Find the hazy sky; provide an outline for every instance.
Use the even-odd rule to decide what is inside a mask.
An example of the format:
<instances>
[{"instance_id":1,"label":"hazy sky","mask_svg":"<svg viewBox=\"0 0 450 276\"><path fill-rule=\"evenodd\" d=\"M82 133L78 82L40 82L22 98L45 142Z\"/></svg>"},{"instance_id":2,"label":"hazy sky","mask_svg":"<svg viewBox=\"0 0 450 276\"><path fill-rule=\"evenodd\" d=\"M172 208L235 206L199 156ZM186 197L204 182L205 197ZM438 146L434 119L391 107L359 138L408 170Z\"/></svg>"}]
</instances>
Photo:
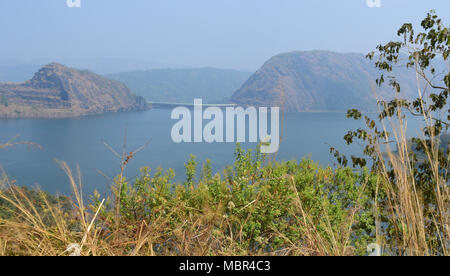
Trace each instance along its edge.
<instances>
[{"instance_id":1,"label":"hazy sky","mask_svg":"<svg viewBox=\"0 0 450 276\"><path fill-rule=\"evenodd\" d=\"M81 0L81 8L69 8L64 0L0 0L0 60L13 59L25 61L41 58L116 58L137 59L157 63L197 67L208 66L249 70L256 69L272 56L286 51L322 49L343 52L356 52L367 53L379 43L393 38L396 31L403 22L419 23L429 9L436 9L438 14L446 20L450 20L450 0L381 0L381 8L369 8L364 0Z\"/></svg>"}]
</instances>

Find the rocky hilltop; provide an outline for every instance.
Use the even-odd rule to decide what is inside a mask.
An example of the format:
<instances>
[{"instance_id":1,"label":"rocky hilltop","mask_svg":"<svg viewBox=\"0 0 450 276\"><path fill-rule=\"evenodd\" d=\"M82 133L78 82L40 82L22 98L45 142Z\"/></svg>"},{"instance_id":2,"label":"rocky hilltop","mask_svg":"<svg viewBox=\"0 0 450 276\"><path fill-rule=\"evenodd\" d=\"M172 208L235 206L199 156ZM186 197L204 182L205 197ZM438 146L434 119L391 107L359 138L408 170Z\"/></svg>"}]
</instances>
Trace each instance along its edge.
<instances>
[{"instance_id":1,"label":"rocky hilltop","mask_svg":"<svg viewBox=\"0 0 450 276\"><path fill-rule=\"evenodd\" d=\"M304 111L342 111L352 108L359 108L369 110L376 110L375 79L380 75L371 61L361 54L343 54L325 51L310 51L308 52L294 52L277 55L269 60L255 73L244 84L232 97L233 102L245 105L263 105L267 106L276 105L280 106L284 104L284 109L291 112ZM399 71L396 73L402 86L402 91L409 93L415 93L415 78L413 72ZM378 97L388 98L393 94L388 87L376 90Z\"/></svg>"},{"instance_id":2,"label":"rocky hilltop","mask_svg":"<svg viewBox=\"0 0 450 276\"><path fill-rule=\"evenodd\" d=\"M21 83L0 83L0 117L5 118L47 118L70 117L98 114L109 112L114 112L147 109L146 101L141 97L136 96L123 84L117 81L110 80L86 70L80 70L69 68L63 65L55 63L52 63L45 66L38 71L31 80Z\"/></svg>"}]
</instances>

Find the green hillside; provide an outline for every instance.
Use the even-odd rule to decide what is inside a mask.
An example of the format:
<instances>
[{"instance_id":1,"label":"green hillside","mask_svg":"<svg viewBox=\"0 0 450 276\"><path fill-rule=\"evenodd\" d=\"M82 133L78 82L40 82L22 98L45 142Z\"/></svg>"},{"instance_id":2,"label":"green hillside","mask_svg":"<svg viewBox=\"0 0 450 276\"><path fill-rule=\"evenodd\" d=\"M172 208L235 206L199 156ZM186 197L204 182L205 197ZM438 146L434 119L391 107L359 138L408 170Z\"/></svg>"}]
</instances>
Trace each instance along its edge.
<instances>
[{"instance_id":1,"label":"green hillside","mask_svg":"<svg viewBox=\"0 0 450 276\"><path fill-rule=\"evenodd\" d=\"M197 69L155 69L144 71L136 71L119 73L107 75L107 77L121 82L131 89L133 93L144 97L150 101L189 102L196 98L202 98L204 102L215 103L227 101L238 88L247 80L251 73L234 70L229 70L210 68L201 68Z\"/></svg>"}]
</instances>

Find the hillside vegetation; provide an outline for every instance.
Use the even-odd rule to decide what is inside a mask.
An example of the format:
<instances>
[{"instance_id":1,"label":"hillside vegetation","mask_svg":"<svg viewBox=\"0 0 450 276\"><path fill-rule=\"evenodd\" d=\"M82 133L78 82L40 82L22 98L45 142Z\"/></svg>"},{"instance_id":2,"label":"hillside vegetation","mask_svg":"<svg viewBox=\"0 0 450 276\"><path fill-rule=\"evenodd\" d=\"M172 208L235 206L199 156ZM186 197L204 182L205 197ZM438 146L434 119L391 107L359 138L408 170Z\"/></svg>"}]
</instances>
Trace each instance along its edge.
<instances>
[{"instance_id":1,"label":"hillside vegetation","mask_svg":"<svg viewBox=\"0 0 450 276\"><path fill-rule=\"evenodd\" d=\"M164 102L171 102L192 103L194 98L201 98L204 102L215 103L220 103L227 102L235 91L247 80L251 73L233 70L229 70L209 68L201 68L199 69L156 69L145 71L137 71L120 73L107 75L106 77L122 82L130 88L132 92L145 98L149 101Z\"/></svg>"}]
</instances>

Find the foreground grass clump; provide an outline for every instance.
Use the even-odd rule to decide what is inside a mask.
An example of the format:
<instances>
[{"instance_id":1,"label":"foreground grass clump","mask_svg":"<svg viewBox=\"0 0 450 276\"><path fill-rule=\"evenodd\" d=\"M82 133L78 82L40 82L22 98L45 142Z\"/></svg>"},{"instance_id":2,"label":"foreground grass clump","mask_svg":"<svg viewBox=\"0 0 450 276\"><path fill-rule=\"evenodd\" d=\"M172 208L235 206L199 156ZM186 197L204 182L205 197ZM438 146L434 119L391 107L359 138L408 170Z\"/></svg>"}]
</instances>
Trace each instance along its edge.
<instances>
[{"instance_id":1,"label":"foreground grass clump","mask_svg":"<svg viewBox=\"0 0 450 276\"><path fill-rule=\"evenodd\" d=\"M72 204L73 208L67 208L63 198L49 200L45 193L37 192L33 197L14 187L2 190L0 197L8 208L8 216L0 219L0 255L66 255L74 253L84 255L342 255L365 254L367 245L375 241L375 218L370 207L378 178L365 171L356 174L349 168L322 168L312 161L273 163L267 162L259 152L244 151L238 147L236 151L236 162L221 174L212 175L209 162L203 165L200 172L196 172L197 165L193 156L186 164L186 180L182 185L173 181L174 175L172 170L165 171L159 170L152 174L150 168L142 168L140 176L132 183L128 183L119 175L115 181L113 196L104 202L97 193L92 196L90 205L85 206L80 190L67 166L62 164L68 174L74 193Z\"/></svg>"}]
</instances>

